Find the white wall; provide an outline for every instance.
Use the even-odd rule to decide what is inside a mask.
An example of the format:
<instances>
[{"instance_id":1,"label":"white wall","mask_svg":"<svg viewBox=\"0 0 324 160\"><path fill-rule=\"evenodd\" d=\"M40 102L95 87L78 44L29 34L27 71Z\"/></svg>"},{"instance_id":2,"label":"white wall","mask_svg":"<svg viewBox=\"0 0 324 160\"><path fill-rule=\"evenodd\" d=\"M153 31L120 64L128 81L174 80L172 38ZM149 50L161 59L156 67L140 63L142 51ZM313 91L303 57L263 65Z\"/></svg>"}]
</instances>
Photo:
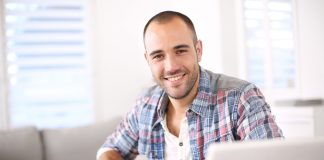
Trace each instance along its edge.
<instances>
[{"instance_id":1,"label":"white wall","mask_svg":"<svg viewBox=\"0 0 324 160\"><path fill-rule=\"evenodd\" d=\"M172 10L179 11L189 16L195 24L198 36L203 42L203 59L201 63L202 66L216 72L221 72L222 70L220 47L219 14L218 1L212 0L207 0L203 2L194 0L141 0L137 1L129 0L120 0L116 1L108 0L97 0L94 8L96 17L95 22L96 34L94 38L94 44L95 50L94 57L94 61L96 93L96 106L98 119L105 119L117 115L124 115L132 105L136 97L142 89L148 86L148 84L152 84L151 74L144 57L144 48L142 42L142 31L147 20L157 13L164 10Z\"/></svg>"},{"instance_id":2,"label":"white wall","mask_svg":"<svg viewBox=\"0 0 324 160\"><path fill-rule=\"evenodd\" d=\"M240 55L244 54L243 50L240 46L239 36L241 35L240 31L242 31L241 27L243 27L239 18L241 18L240 14L241 10L239 10L240 4L240 2L236 0L219 0L220 4L219 10L220 14L221 39L220 44L221 42L221 50L223 65L223 73L229 75L241 78L244 78L243 73L239 72L243 69L239 69L240 66L244 66L241 63L245 61L239 58L244 57Z\"/></svg>"},{"instance_id":3,"label":"white wall","mask_svg":"<svg viewBox=\"0 0 324 160\"><path fill-rule=\"evenodd\" d=\"M300 61L299 65L301 73L300 77L301 83L301 98L324 98L324 0L296 0L297 10L298 47L300 56Z\"/></svg>"}]
</instances>

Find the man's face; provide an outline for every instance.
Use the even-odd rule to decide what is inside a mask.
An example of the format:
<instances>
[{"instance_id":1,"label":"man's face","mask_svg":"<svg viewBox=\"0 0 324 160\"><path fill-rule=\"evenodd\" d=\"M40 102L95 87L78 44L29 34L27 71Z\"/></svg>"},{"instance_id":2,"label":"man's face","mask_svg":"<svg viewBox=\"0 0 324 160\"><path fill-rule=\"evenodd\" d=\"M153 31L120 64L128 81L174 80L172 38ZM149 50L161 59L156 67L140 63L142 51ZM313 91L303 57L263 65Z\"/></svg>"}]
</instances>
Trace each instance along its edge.
<instances>
[{"instance_id":1,"label":"man's face","mask_svg":"<svg viewBox=\"0 0 324 160\"><path fill-rule=\"evenodd\" d=\"M191 30L187 26L183 21L178 18L174 18L174 19L166 23L152 22L147 29L144 39L145 47L146 48L145 57L150 67L153 76L155 80L166 92L171 98L177 99L181 99L186 97L192 90L194 86L198 87L199 67L198 63L201 59L202 49L201 41L193 42L193 38Z\"/></svg>"}]
</instances>

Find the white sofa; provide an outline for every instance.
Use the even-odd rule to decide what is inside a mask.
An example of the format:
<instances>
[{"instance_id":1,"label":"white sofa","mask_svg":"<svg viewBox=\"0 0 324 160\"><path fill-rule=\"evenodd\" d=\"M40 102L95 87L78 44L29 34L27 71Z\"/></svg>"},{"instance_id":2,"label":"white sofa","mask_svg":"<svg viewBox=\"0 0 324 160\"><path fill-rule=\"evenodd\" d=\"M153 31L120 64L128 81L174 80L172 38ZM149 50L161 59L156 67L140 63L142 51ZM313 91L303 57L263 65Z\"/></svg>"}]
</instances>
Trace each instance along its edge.
<instances>
[{"instance_id":1,"label":"white sofa","mask_svg":"<svg viewBox=\"0 0 324 160\"><path fill-rule=\"evenodd\" d=\"M96 157L96 150L102 145L106 138L115 128L119 122L121 118L115 118L110 120L86 126L66 129L50 129L38 130L34 127L31 126L18 128L9 130L0 130L0 160L94 160Z\"/></svg>"}]
</instances>

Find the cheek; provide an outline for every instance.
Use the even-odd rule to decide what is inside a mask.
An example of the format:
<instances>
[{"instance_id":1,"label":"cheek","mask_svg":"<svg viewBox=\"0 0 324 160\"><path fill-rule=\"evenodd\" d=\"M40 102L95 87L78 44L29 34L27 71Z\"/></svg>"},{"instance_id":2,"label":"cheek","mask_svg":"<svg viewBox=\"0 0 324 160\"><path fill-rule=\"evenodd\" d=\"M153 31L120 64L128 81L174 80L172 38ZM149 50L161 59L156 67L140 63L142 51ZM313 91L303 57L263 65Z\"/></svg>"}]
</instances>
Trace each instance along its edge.
<instances>
[{"instance_id":1,"label":"cheek","mask_svg":"<svg viewBox=\"0 0 324 160\"><path fill-rule=\"evenodd\" d=\"M150 67L151 71L155 78L156 77L160 77L160 76L162 72L162 67L160 65L156 64L151 64Z\"/></svg>"}]
</instances>

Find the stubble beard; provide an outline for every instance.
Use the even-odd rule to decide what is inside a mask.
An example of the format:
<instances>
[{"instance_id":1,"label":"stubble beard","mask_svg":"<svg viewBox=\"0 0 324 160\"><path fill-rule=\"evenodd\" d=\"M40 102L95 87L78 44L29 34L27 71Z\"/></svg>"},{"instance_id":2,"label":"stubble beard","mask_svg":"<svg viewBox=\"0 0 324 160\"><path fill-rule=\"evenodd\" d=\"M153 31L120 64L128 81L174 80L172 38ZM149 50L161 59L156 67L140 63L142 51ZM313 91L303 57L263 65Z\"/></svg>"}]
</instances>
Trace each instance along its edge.
<instances>
[{"instance_id":1,"label":"stubble beard","mask_svg":"<svg viewBox=\"0 0 324 160\"><path fill-rule=\"evenodd\" d=\"M188 96L193 89L197 80L198 80L199 71L199 67L200 66L196 65L194 67L191 75L188 74L190 73L189 71L185 71L186 75L190 76L189 79L189 80L184 89L185 91L184 90L183 94L179 95L172 94L170 90L172 90L162 84L163 79L158 83L161 88L165 91L170 98L177 99L182 99ZM162 78L165 76L159 76Z\"/></svg>"}]
</instances>

